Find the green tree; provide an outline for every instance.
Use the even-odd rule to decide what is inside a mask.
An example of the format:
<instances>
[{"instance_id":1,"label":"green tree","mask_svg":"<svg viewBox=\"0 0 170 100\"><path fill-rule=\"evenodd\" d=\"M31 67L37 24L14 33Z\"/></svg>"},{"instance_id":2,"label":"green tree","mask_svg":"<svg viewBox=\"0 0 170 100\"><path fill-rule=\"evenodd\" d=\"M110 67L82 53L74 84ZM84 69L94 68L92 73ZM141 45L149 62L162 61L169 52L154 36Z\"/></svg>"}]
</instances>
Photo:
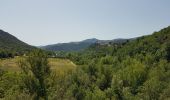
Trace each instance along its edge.
<instances>
[{"instance_id":1,"label":"green tree","mask_svg":"<svg viewBox=\"0 0 170 100\"><path fill-rule=\"evenodd\" d=\"M28 90L30 94L32 94L34 97L34 99L39 100L41 98L45 99L46 100L48 99L47 91L47 87L46 80L48 76L49 76L51 71L50 70L49 64L48 63L47 56L43 51L39 50L34 50L36 51L31 52L27 58L26 57L25 61L20 61L19 65L20 65L21 68L24 75L23 76L24 84Z\"/></svg>"}]
</instances>

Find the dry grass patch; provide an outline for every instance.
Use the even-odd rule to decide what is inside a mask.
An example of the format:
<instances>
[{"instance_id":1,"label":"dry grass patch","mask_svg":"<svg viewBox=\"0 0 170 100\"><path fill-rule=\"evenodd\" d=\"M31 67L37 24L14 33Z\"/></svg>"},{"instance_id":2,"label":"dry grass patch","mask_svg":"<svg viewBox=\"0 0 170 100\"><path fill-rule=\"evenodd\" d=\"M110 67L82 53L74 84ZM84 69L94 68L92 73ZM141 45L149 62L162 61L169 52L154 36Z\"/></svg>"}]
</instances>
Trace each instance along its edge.
<instances>
[{"instance_id":1,"label":"dry grass patch","mask_svg":"<svg viewBox=\"0 0 170 100\"><path fill-rule=\"evenodd\" d=\"M49 61L49 65L50 65L52 70L55 71L60 72L58 73L63 73L69 71L70 71L76 68L76 65L74 63L67 59L50 58L48 59ZM18 65L19 58L20 59L22 58L20 57L16 57L14 58L4 59L0 59L0 69L2 69L8 71L12 71L17 72L21 70Z\"/></svg>"}]
</instances>

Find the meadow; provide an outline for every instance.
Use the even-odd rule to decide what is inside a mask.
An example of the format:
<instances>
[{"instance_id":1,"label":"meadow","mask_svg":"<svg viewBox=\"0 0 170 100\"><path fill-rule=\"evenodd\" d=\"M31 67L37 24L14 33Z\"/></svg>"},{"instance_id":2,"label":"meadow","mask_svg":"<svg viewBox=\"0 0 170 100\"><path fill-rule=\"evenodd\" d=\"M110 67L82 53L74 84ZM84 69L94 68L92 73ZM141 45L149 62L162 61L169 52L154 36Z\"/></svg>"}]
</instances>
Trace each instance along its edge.
<instances>
[{"instance_id":1,"label":"meadow","mask_svg":"<svg viewBox=\"0 0 170 100\"><path fill-rule=\"evenodd\" d=\"M67 59L51 58L48 59L50 67L53 71L62 72L60 73L72 70L76 68L76 65L71 61ZM4 59L0 59L0 69L7 71L11 71L16 72L21 71L21 69L18 65L18 61L23 58L19 57L16 57L14 58Z\"/></svg>"}]
</instances>

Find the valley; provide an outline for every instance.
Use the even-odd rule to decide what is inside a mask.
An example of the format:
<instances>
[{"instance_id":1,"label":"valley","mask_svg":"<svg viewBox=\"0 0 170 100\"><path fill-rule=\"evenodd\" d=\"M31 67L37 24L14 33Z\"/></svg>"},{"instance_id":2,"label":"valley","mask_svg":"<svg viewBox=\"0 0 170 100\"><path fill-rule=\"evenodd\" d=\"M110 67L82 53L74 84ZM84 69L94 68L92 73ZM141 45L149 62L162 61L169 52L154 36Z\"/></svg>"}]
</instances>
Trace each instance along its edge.
<instances>
[{"instance_id":1,"label":"valley","mask_svg":"<svg viewBox=\"0 0 170 100\"><path fill-rule=\"evenodd\" d=\"M1 0L0 3L0 82L0 100L170 100L170 12L170 0Z\"/></svg>"},{"instance_id":2,"label":"valley","mask_svg":"<svg viewBox=\"0 0 170 100\"><path fill-rule=\"evenodd\" d=\"M101 41L96 41L96 39L88 39L82 42L71 43L53 45L52 47L61 48L57 45L62 45L61 49L48 50L34 47L35 46L30 46L7 33L3 31L0 32L1 39L0 42L1 49L0 50L0 98L7 100L49 100L111 100L168 100L170 97L170 50L170 26L162 29L149 35L139 37L130 39L120 39ZM9 43L6 44L6 40L10 37L13 39L12 42L8 41ZM88 42L89 44L84 47L83 44ZM75 43L79 49L75 48ZM67 50L62 48L68 48Z\"/></svg>"}]
</instances>

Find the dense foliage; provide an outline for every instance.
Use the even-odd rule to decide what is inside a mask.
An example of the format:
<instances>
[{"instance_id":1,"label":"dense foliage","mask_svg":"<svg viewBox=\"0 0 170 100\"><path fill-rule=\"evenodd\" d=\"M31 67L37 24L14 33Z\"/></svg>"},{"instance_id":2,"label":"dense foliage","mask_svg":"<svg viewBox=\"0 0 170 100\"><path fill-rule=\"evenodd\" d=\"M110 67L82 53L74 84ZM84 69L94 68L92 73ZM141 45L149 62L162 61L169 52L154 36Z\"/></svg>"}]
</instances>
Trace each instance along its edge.
<instances>
[{"instance_id":1,"label":"dense foliage","mask_svg":"<svg viewBox=\"0 0 170 100\"><path fill-rule=\"evenodd\" d=\"M52 71L52 72L45 71L44 69L48 68L46 60L42 61L47 56L41 56L44 52L36 53L32 53L31 57L31 61L26 61L31 68L27 69L26 73L18 73L6 72L0 69L0 98L11 99L20 99L20 100L28 98L31 99L40 99L38 98L32 98L46 89L45 95L40 95L41 98L52 100L169 100L170 98L170 34L170 26L158 32L155 32L153 35L145 36L138 38L132 41L128 41L125 43L118 44L112 43L104 45L96 44L92 46L88 49L84 51L78 52L67 53L59 52L64 57L70 58L73 62L77 64L77 69L68 73L60 74ZM40 78L35 76L39 75L43 78L44 86L41 86ZM31 73L30 77L26 74L27 72ZM23 78L26 79L27 82L23 81ZM25 84L28 82L28 85Z\"/></svg>"},{"instance_id":2,"label":"dense foliage","mask_svg":"<svg viewBox=\"0 0 170 100\"><path fill-rule=\"evenodd\" d=\"M21 67L23 74L23 78L24 84L26 88L33 97L34 99L38 99L39 100L41 98L45 98L43 99L47 100L48 96L47 98L47 87L46 80L47 80L49 76L51 71L50 70L50 69L47 58L46 54L42 51L41 50L37 50L29 54L29 56L24 62L23 60L19 62L20 67Z\"/></svg>"},{"instance_id":3,"label":"dense foliage","mask_svg":"<svg viewBox=\"0 0 170 100\"><path fill-rule=\"evenodd\" d=\"M98 99L105 100L103 99L134 100L142 99L145 100L160 100L169 99L170 90L169 92L170 77L170 26L158 32L156 32L151 35L140 37L131 41L127 41L126 43L118 44L113 43L105 45L95 44L85 51L76 53L75 52L66 54L66 57L68 57L77 64L82 66L75 72L76 74L76 80L74 80L72 84L76 85L76 92L72 94L76 99L87 99L94 100ZM81 73L78 73L80 69Z\"/></svg>"}]
</instances>

